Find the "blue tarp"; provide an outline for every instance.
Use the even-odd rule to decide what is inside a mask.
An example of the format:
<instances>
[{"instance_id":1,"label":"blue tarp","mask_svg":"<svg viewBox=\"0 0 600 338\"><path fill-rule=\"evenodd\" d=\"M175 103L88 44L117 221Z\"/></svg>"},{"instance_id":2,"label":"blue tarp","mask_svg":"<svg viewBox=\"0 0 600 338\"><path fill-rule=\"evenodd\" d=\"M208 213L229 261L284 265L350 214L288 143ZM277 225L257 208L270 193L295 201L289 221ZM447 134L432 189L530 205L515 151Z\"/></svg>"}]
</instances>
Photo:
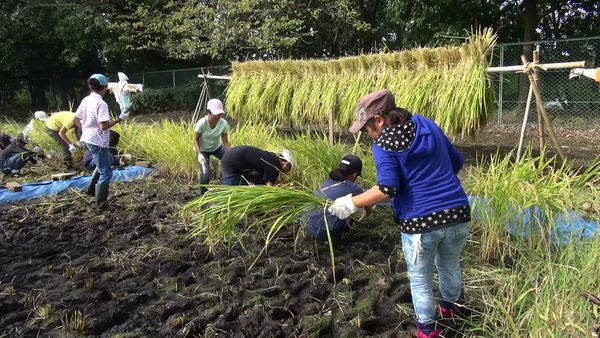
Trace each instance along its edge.
<instances>
[{"instance_id":1,"label":"blue tarp","mask_svg":"<svg viewBox=\"0 0 600 338\"><path fill-rule=\"evenodd\" d=\"M70 189L76 189L80 190L87 189L91 176L86 175L84 176L77 176L71 179L62 181L42 181L33 183L23 184L21 192L13 192L5 187L0 187L0 204L12 203L37 198L43 196L55 195L66 191ZM113 170L113 176L110 182L121 181L130 181L150 176L155 170L152 168L148 168L136 166L126 167Z\"/></svg>"},{"instance_id":2,"label":"blue tarp","mask_svg":"<svg viewBox=\"0 0 600 338\"><path fill-rule=\"evenodd\" d=\"M554 216L553 222L548 222L544 210L538 207L530 207L522 209L517 206L505 209L507 213L514 213L516 217L507 217L507 230L510 234L517 235L521 237L528 238L533 234L539 234L542 227L548 227L551 223L553 227L549 232L550 241L554 244L565 244L575 240L594 237L600 234L600 226L597 222L583 218L577 211L568 211L565 213L559 213ZM487 199L483 197L473 196L469 196L469 200L472 210L472 218L475 222L485 217L485 212L489 212L489 208Z\"/></svg>"}]
</instances>

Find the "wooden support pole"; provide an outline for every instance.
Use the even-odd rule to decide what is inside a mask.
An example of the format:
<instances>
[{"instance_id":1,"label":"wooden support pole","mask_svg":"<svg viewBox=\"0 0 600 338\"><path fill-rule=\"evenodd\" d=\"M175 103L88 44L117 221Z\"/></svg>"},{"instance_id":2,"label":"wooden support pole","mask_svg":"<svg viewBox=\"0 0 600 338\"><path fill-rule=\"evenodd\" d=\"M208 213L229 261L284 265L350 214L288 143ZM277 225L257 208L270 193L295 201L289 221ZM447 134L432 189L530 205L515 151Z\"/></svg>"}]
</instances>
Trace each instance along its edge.
<instances>
[{"instance_id":1,"label":"wooden support pole","mask_svg":"<svg viewBox=\"0 0 600 338\"><path fill-rule=\"evenodd\" d=\"M541 112L547 127L550 137L554 144L559 155L563 161L566 161L566 155L563 150L559 143L553 128L552 123L543 104L543 101L541 93L534 79L533 72L532 70L528 70L526 73L528 77L534 93L536 99L536 103ZM527 59L523 54L521 57L523 64L523 70L528 63Z\"/></svg>"},{"instance_id":2,"label":"wooden support pole","mask_svg":"<svg viewBox=\"0 0 600 338\"><path fill-rule=\"evenodd\" d=\"M357 149L360 143L360 141L362 133L363 132L359 131L358 136L355 137L355 145L354 145L352 154L356 155Z\"/></svg>"},{"instance_id":3,"label":"wooden support pole","mask_svg":"<svg viewBox=\"0 0 600 338\"><path fill-rule=\"evenodd\" d=\"M538 125L538 131L540 147L540 164L544 163L545 147L545 137L544 124L542 115L540 107L537 107ZM534 69L534 79L538 87L542 87L539 79L539 73L538 69ZM539 44L533 54L533 62L539 62Z\"/></svg>"},{"instance_id":4,"label":"wooden support pole","mask_svg":"<svg viewBox=\"0 0 600 338\"><path fill-rule=\"evenodd\" d=\"M526 107L523 119L523 122L520 135L519 143L516 156L516 162L519 162L522 154L523 147L524 141L524 137L530 109L531 105L531 102L533 94L533 88L531 84L530 85L528 95L526 103Z\"/></svg>"},{"instance_id":5,"label":"wooden support pole","mask_svg":"<svg viewBox=\"0 0 600 338\"><path fill-rule=\"evenodd\" d=\"M334 113L333 109L330 109L329 112L329 141L331 146L335 145L334 144Z\"/></svg>"}]
</instances>

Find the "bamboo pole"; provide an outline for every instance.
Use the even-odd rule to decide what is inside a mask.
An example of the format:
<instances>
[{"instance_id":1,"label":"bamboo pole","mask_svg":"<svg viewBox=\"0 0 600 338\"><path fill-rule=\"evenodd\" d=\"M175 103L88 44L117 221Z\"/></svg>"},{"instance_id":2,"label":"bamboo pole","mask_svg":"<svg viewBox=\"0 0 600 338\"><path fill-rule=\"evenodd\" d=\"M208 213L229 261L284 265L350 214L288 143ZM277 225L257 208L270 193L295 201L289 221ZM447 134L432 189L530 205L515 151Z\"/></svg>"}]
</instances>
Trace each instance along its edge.
<instances>
[{"instance_id":1,"label":"bamboo pole","mask_svg":"<svg viewBox=\"0 0 600 338\"><path fill-rule=\"evenodd\" d=\"M333 109L330 109L329 112L329 141L331 146L335 145L334 144L334 113Z\"/></svg>"},{"instance_id":2,"label":"bamboo pole","mask_svg":"<svg viewBox=\"0 0 600 338\"><path fill-rule=\"evenodd\" d=\"M559 155L563 161L566 161L566 155L563 150L559 143L557 138L551 121L543 104L542 96L536 82L535 82L532 69L527 69L529 63L523 54L521 57L523 64L523 68L526 73L528 77L534 93L536 99L536 103L541 112L547 127L549 135L554 144Z\"/></svg>"},{"instance_id":3,"label":"bamboo pole","mask_svg":"<svg viewBox=\"0 0 600 338\"><path fill-rule=\"evenodd\" d=\"M545 149L545 135L543 118L539 107L535 107L537 108L538 123L538 131L540 147L540 164L544 161ZM536 67L534 70L534 79L539 88L541 86L539 78L539 72ZM533 62L539 62L539 44L533 54Z\"/></svg>"},{"instance_id":4,"label":"bamboo pole","mask_svg":"<svg viewBox=\"0 0 600 338\"><path fill-rule=\"evenodd\" d=\"M585 67L586 61L580 61L576 62L553 63L545 64L540 64L540 66L546 69L565 69L574 68ZM524 71L524 66L519 65L517 66L493 67L486 68L488 73L494 73L511 72Z\"/></svg>"},{"instance_id":5,"label":"bamboo pole","mask_svg":"<svg viewBox=\"0 0 600 338\"><path fill-rule=\"evenodd\" d=\"M528 95L526 103L526 107L522 125L520 136L519 143L516 156L516 162L519 162L522 154L523 147L524 141L524 137L527 123L533 94L533 86L530 84Z\"/></svg>"},{"instance_id":6,"label":"bamboo pole","mask_svg":"<svg viewBox=\"0 0 600 338\"><path fill-rule=\"evenodd\" d=\"M579 61L575 62L554 63L544 64L540 64L540 66L546 69L565 69L580 68L585 67L587 61ZM488 73L502 73L522 71L524 70L524 66L518 65L516 66L490 67L486 68ZM233 76L221 76L206 74L199 74L198 77L201 78L219 80L231 80Z\"/></svg>"}]
</instances>

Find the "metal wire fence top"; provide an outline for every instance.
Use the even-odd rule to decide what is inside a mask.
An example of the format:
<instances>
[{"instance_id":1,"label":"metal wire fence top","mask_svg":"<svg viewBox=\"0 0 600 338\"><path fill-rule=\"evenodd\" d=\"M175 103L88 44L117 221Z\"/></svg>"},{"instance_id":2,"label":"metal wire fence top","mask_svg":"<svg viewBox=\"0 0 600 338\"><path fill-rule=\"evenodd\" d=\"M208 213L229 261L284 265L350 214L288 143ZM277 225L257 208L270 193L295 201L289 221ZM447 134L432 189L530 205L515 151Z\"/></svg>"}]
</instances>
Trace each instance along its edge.
<instances>
[{"instance_id":1,"label":"metal wire fence top","mask_svg":"<svg viewBox=\"0 0 600 338\"><path fill-rule=\"evenodd\" d=\"M544 101L544 105L555 124L559 126L574 127L581 129L597 129L600 125L600 85L592 80L587 78L569 79L569 70L548 70L539 72L539 84ZM600 57L600 37L593 38L541 41L530 43L511 43L498 45L492 60L494 66L505 66L522 64L520 56L539 47L541 63L552 63L582 61L586 61L586 68L594 68L598 66L597 56ZM498 108L498 124L520 124L525 110L527 94L529 85L523 74L509 73L493 75L497 90ZM530 114L529 124L537 124L537 114ZM534 112L537 108L535 100L531 108Z\"/></svg>"}]
</instances>

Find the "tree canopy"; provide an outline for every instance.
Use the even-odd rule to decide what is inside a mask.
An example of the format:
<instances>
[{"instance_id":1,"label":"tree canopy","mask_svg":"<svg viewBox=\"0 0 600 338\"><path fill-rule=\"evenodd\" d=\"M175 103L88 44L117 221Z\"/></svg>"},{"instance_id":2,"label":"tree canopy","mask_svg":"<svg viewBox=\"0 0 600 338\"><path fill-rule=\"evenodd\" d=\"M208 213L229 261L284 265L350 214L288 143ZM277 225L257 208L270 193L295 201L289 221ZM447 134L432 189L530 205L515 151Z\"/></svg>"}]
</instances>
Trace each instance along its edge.
<instances>
[{"instance_id":1,"label":"tree canopy","mask_svg":"<svg viewBox=\"0 0 600 338\"><path fill-rule=\"evenodd\" d=\"M94 0L3 0L0 5L0 76L3 80L2 101L9 100L12 94L10 83L24 84L18 79L25 79L33 100L31 109L48 105L43 93L50 85L58 92L63 105L79 97L82 81L95 72L113 74L118 71L135 72L167 69L224 65L231 61L258 58L273 58L334 57L381 50L394 50L456 42L455 36L464 36L466 30L478 27L492 27L498 34L499 42L591 36L600 29L600 5L597 1L503 0L279 0Z\"/></svg>"}]
</instances>

